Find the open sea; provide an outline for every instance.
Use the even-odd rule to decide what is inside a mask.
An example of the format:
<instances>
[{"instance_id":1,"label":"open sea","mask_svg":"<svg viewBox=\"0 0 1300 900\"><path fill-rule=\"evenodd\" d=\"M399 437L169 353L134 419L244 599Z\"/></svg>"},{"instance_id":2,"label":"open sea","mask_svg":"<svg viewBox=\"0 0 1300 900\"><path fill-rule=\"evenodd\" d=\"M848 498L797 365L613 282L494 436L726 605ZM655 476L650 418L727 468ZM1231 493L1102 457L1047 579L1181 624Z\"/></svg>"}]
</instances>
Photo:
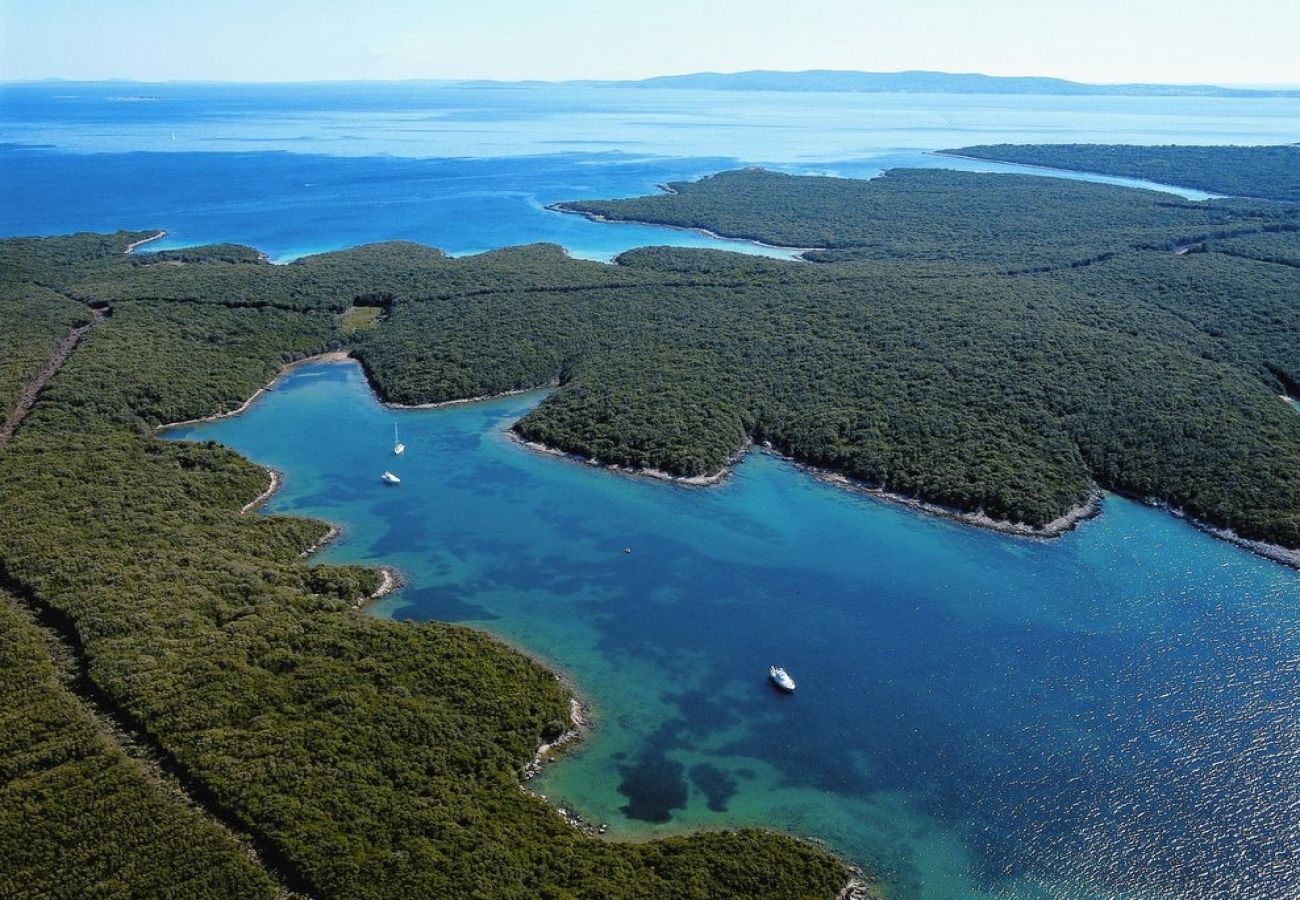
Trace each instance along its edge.
<instances>
[{"instance_id":1,"label":"open sea","mask_svg":"<svg viewBox=\"0 0 1300 900\"><path fill-rule=\"evenodd\" d=\"M388 410L375 400L353 362L298 367L241 416L171 432L178 439L222 441L287 476L266 511L326 517L345 532L319 559L394 564L408 584L370 612L402 619L445 619L487 629L557 667L592 706L597 726L587 740L531 786L629 840L701 827L764 824L823 841L882 877L889 898L1292 898L1300 895L1300 573L1229 546L1162 512L1108 495L1102 515L1054 542L1008 537L955 524L821 484L779 458L752 452L722 486L695 489L623 476L519 447L505 432L541 393L436 410ZM252 244L279 260L380 239L415 239L461 254L543 239L598 260L650 242L782 253L665 228L600 224L544 210L554 200L645 194L657 184L744 164L863 177L900 164L1015 170L934 157L926 151L983 142L1282 143L1300 138L1300 100L733 93L547 86L458 87L434 84L253 86L42 83L0 86L0 234L166 228L166 247L226 240ZM778 695L764 681L771 663L785 665L800 683L795 696ZM389 454L394 421L409 451L398 461ZM378 483L387 467L403 477L399 488Z\"/></svg>"}]
</instances>

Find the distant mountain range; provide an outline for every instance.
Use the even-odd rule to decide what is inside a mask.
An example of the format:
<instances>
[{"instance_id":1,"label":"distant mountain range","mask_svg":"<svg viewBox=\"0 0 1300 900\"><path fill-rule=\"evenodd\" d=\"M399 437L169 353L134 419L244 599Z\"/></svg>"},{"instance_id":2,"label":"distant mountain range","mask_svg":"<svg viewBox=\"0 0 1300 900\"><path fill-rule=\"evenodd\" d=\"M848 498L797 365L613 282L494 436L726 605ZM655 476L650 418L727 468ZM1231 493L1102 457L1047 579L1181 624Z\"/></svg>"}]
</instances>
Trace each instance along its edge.
<instances>
[{"instance_id":1,"label":"distant mountain range","mask_svg":"<svg viewBox=\"0 0 1300 900\"><path fill-rule=\"evenodd\" d=\"M656 77L635 81L591 81L582 83L611 86L700 90L843 92L879 92L1128 96L1266 97L1300 97L1300 89L1234 88L1209 85L1119 84L1089 84L1048 77L1013 77L921 71L885 73L829 70L787 71L756 70L736 73L703 73Z\"/></svg>"},{"instance_id":2,"label":"distant mountain range","mask_svg":"<svg viewBox=\"0 0 1300 900\"><path fill-rule=\"evenodd\" d=\"M588 79L563 81L476 79L407 79L392 81L323 81L260 83L264 86L399 85L427 84L440 86L481 87L568 85L572 86L725 91L770 91L793 92L994 94L1013 95L1212 97L1247 98L1300 98L1300 86L1231 87L1203 84L1091 84L1050 77L965 74L918 70L898 72L873 72L838 70L815 70L795 71L755 70L732 73L707 72L653 77L639 80L610 80ZM240 82L204 81L146 82L120 78L87 82L55 78L0 83L5 86L92 84L116 85L163 84L195 86L233 84Z\"/></svg>"}]
</instances>

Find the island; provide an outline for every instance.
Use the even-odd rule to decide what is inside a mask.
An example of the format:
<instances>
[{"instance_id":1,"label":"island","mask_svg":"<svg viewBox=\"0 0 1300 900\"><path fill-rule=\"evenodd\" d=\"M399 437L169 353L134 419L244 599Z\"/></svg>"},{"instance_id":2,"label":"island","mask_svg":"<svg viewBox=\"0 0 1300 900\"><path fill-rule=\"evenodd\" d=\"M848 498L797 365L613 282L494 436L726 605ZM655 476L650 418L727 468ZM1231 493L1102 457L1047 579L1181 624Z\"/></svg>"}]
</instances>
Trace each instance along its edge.
<instances>
[{"instance_id":1,"label":"island","mask_svg":"<svg viewBox=\"0 0 1300 900\"><path fill-rule=\"evenodd\" d=\"M1191 203L1161 193L1036 176L897 170L869 182L742 170L676 184L654 197L561 203L559 210L608 220L647 221L809 249L801 262L666 247L630 251L611 265L571 259L556 245L523 246L457 259L420 245L393 241L272 265L254 249L228 245L148 252L149 231L0 240L0 402L9 412L0 440L0 664L6 676L3 718L0 893L222 896L832 897L869 891L844 860L796 838L748 828L624 844L588 835L520 783L540 750L574 729L570 690L546 667L479 631L451 624L390 622L357 611L381 589L381 573L364 567L313 565L305 556L331 534L327 522L244 513L268 488L269 473L221 446L160 441L163 425L238 410L286 365L329 352L356 356L382 399L415 406L556 385L514 428L521 441L636 472L694 481L718 480L749 446L766 446L839 483L983 526L1046 537L1096 512L1102 488L1145 498L1285 560L1300 546L1300 415L1277 398L1300 396L1300 208L1243 198Z\"/></svg>"},{"instance_id":2,"label":"island","mask_svg":"<svg viewBox=\"0 0 1300 900\"><path fill-rule=\"evenodd\" d=\"M1168 185L1187 187L1213 193L1296 202L1300 201L1300 144L1273 146L1187 146L1171 145L1158 147L1126 145L1044 144L1040 145L984 145L941 151L945 155L1007 162L1138 179Z\"/></svg>"}]
</instances>

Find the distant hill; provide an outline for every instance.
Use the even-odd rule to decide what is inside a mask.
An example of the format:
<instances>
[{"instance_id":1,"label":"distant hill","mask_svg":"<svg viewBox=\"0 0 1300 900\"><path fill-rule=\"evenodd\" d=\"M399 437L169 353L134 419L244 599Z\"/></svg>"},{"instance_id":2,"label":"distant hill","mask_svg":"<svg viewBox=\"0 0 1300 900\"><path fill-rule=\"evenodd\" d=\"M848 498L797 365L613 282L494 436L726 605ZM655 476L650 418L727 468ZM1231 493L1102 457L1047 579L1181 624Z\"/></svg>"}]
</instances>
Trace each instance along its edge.
<instances>
[{"instance_id":1,"label":"distant hill","mask_svg":"<svg viewBox=\"0 0 1300 900\"><path fill-rule=\"evenodd\" d=\"M1119 84L1110 85L1088 84L1047 77L1012 77L921 71L885 73L828 70L788 71L757 70L737 73L703 73L656 77L630 82L589 82L595 84L653 88L670 88L700 90L845 92L902 92L927 93L1154 96L1257 97L1300 97L1300 90L1231 88L1208 85Z\"/></svg>"}]
</instances>

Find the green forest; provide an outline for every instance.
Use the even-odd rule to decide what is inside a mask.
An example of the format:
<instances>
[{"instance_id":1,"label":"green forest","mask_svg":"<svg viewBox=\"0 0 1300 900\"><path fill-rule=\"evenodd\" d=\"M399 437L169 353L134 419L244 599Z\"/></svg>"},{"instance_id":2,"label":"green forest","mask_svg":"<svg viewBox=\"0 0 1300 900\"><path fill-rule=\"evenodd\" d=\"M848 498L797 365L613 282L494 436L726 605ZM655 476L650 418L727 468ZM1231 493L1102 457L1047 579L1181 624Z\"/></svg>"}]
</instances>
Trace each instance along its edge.
<instances>
[{"instance_id":1,"label":"green forest","mask_svg":"<svg viewBox=\"0 0 1300 900\"><path fill-rule=\"evenodd\" d=\"M1197 189L1210 193L1295 202L1300 201L1300 144L1273 146L1159 146L1071 144L1017 145L1000 144L969 147L944 152L956 155L1124 177Z\"/></svg>"},{"instance_id":2,"label":"green forest","mask_svg":"<svg viewBox=\"0 0 1300 900\"><path fill-rule=\"evenodd\" d=\"M183 298L115 301L41 395L14 438L0 450L0 585L0 662L8 686L0 705L3 787L0 793L0 895L53 897L600 897L833 897L849 878L845 864L820 849L781 835L745 829L628 845L589 837L567 824L545 801L520 789L519 774L538 746L570 726L568 692L550 671L481 632L443 623L398 623L367 616L355 604L379 585L373 569L306 565L300 556L328 527L311 520L239 515L239 508L266 486L267 473L219 446L169 444L152 435L162 422L228 409L258 390L284 363L343 341L332 303L296 312L297 303L247 305L227 295L205 303ZM61 297L105 303L73 282L135 275L141 260L120 253L135 234L63 242L26 256L31 283L6 285L3 310L27 310L38 282ZM138 734L146 756L162 760L201 809L182 801L141 773L77 699L89 694ZM59 681L32 615L61 626L84 673L70 686ZM275 278L276 269L246 260L218 260L190 251L188 261L149 261L191 283L187 267L237 267ZM30 377L57 332L32 330L15 378ZM427 251L399 249L389 285L429 261ZM253 866L243 841L255 848L264 867Z\"/></svg>"},{"instance_id":3,"label":"green forest","mask_svg":"<svg viewBox=\"0 0 1300 900\"><path fill-rule=\"evenodd\" d=\"M1043 178L898 170L870 183L745 170L717 175L655 197L567 204L584 215L657 221L814 249L803 262L708 251L646 247L608 265L571 259L556 245L531 245L459 259L397 241L272 265L253 249L227 245L124 254L146 232L0 240L1 398L8 410L71 328L94 322L0 453L0 667L6 676L0 728L0 896L618 897L834 897L850 876L844 863L808 843L763 831L714 832L632 845L595 839L573 828L518 782L538 743L569 728L568 692L549 670L483 633L450 624L387 622L356 609L379 582L372 569L311 565L300 556L327 532L322 521L239 514L267 485L267 472L220 446L159 441L159 425L235 409L287 363L330 349L351 351L385 400L419 404L555 383L557 390L514 427L524 437L603 462L690 476L718 474L751 440L873 485L959 510L1044 527L1100 486L1159 500L1246 536L1300 548L1300 416L1277 396L1300 385L1300 220L1294 207L1258 201L1182 202L1163 194ZM85 702L123 723L192 800L148 778Z\"/></svg>"}]
</instances>

